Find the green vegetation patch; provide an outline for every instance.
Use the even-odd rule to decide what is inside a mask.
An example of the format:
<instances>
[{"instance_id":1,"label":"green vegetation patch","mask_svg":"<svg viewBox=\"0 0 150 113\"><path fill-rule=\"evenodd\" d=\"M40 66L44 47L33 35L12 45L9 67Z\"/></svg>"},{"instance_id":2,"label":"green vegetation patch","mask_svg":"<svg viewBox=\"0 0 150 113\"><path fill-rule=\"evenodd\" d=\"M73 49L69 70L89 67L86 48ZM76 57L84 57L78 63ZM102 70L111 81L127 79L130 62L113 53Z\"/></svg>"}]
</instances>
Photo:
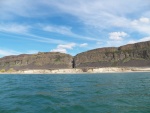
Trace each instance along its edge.
<instances>
[{"instance_id":1,"label":"green vegetation patch","mask_svg":"<svg viewBox=\"0 0 150 113\"><path fill-rule=\"evenodd\" d=\"M130 61L132 59L130 58L125 58L125 60L124 58L122 62L125 63Z\"/></svg>"}]
</instances>

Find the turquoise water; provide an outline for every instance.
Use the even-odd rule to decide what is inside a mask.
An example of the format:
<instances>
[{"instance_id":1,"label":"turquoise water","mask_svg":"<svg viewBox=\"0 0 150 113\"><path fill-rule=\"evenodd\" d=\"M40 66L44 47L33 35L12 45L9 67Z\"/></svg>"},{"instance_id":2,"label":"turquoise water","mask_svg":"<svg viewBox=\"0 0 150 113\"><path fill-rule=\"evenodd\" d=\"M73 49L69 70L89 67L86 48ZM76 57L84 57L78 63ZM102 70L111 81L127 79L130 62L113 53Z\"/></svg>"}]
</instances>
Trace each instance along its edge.
<instances>
[{"instance_id":1,"label":"turquoise water","mask_svg":"<svg viewBox=\"0 0 150 113\"><path fill-rule=\"evenodd\" d=\"M93 74L61 75L0 75L0 113L150 113L150 73L116 73L110 74Z\"/></svg>"}]
</instances>

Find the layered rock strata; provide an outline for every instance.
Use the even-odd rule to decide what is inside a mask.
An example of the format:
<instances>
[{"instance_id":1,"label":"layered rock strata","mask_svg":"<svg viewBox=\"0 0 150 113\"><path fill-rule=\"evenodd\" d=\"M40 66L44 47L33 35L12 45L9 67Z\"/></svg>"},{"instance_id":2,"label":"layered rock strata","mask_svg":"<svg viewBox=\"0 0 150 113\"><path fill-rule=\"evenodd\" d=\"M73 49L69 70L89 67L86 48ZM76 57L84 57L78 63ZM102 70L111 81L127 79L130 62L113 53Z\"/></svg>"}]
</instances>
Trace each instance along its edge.
<instances>
[{"instance_id":1,"label":"layered rock strata","mask_svg":"<svg viewBox=\"0 0 150 113\"><path fill-rule=\"evenodd\" d=\"M114 67L119 66L136 67L146 67L150 66L150 41L146 41L148 42L134 43L136 44L130 44L116 48L116 47L105 48L101 48L92 50L85 52L79 54L74 57L74 67L77 68L94 67Z\"/></svg>"},{"instance_id":2,"label":"layered rock strata","mask_svg":"<svg viewBox=\"0 0 150 113\"><path fill-rule=\"evenodd\" d=\"M43 53L41 52L37 54L28 55L30 54L23 54L16 56L7 56L0 59L0 67L1 71L3 69L7 70L11 69L18 70L37 69L55 69L68 68L72 68L72 64L73 58L72 56L67 54L55 52L47 52Z\"/></svg>"},{"instance_id":3,"label":"layered rock strata","mask_svg":"<svg viewBox=\"0 0 150 113\"><path fill-rule=\"evenodd\" d=\"M12 71L17 70L15 71L22 70L42 69L47 69L51 70L56 69L62 69L81 68L84 72L85 70L86 73L87 69L93 68L104 67L150 67L150 41L146 41L148 42L142 42L133 44L129 44L124 46L116 47L100 48L81 53L80 53L75 56L74 57L68 54L61 53L55 52L40 52L37 54L23 54L16 56L8 56L1 58L0 59L0 72L9 71L7 70Z\"/></svg>"}]
</instances>

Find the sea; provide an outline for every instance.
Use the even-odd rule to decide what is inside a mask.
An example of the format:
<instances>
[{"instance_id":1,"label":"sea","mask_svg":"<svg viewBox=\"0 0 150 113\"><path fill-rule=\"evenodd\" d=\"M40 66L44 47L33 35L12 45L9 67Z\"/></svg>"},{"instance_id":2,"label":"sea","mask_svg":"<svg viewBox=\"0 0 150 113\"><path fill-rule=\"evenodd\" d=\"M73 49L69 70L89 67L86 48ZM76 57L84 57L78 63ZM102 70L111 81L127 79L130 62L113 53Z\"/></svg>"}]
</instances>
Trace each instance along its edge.
<instances>
[{"instance_id":1,"label":"sea","mask_svg":"<svg viewBox=\"0 0 150 113\"><path fill-rule=\"evenodd\" d=\"M26 74L28 75L10 74L0 75L0 113L150 113L150 72L139 72L137 73L111 73L89 74L45 74L47 75L41 74Z\"/></svg>"}]
</instances>

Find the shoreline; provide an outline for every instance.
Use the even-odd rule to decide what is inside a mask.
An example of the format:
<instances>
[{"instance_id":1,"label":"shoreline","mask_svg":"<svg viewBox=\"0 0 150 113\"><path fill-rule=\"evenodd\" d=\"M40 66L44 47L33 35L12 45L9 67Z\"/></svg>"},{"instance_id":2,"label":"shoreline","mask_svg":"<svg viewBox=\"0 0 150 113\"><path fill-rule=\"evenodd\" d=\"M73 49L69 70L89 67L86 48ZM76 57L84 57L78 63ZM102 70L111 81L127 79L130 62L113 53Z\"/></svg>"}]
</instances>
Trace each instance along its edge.
<instances>
[{"instance_id":1,"label":"shoreline","mask_svg":"<svg viewBox=\"0 0 150 113\"><path fill-rule=\"evenodd\" d=\"M11 72L0 72L0 74L88 74L92 73L90 74L94 73L92 74L97 73L119 73L134 72L150 72L150 67L105 67L101 68L81 68L65 69L57 69L49 70L47 69L43 70L45 69L40 69L26 70L22 70Z\"/></svg>"}]
</instances>

